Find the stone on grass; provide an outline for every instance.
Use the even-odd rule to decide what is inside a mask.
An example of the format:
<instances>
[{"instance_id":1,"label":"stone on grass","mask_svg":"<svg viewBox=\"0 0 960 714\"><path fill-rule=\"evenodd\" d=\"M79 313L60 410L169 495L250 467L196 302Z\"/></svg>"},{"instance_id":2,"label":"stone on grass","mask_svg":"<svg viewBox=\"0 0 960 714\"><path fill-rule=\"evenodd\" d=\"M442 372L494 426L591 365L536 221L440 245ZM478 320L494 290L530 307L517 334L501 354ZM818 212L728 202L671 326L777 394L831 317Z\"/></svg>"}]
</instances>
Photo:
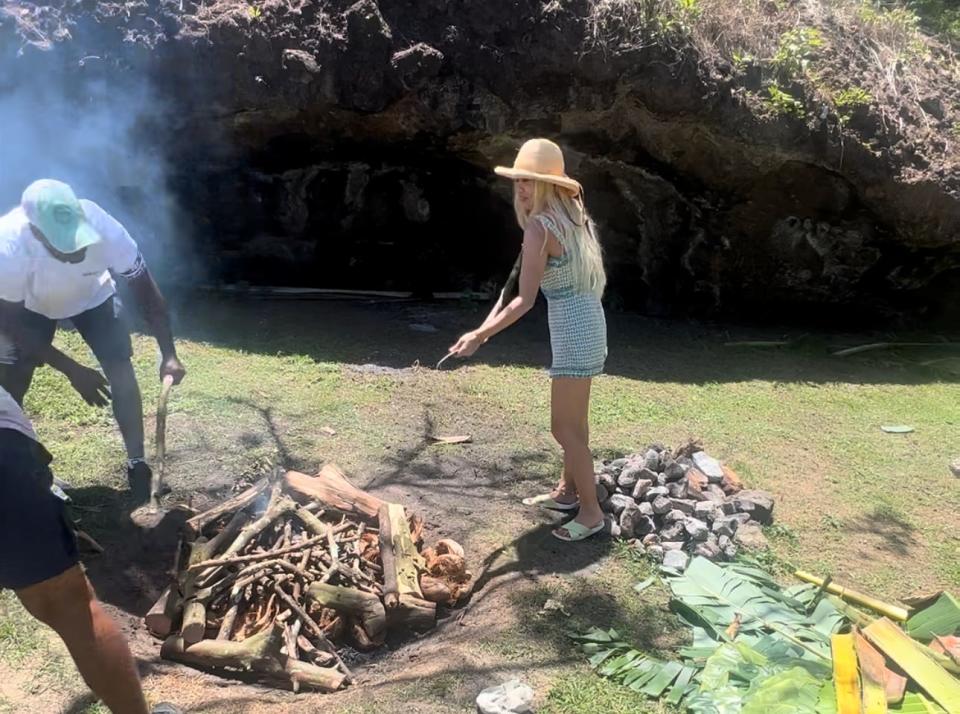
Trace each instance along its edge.
<instances>
[{"instance_id":1,"label":"stone on grass","mask_svg":"<svg viewBox=\"0 0 960 714\"><path fill-rule=\"evenodd\" d=\"M672 501L664 495L658 495L652 502L653 510L655 514L665 514L673 509Z\"/></svg>"},{"instance_id":2,"label":"stone on grass","mask_svg":"<svg viewBox=\"0 0 960 714\"><path fill-rule=\"evenodd\" d=\"M597 483L596 486L597 497L598 503L602 504L608 499L611 494L607 489L602 483Z\"/></svg>"},{"instance_id":3,"label":"stone on grass","mask_svg":"<svg viewBox=\"0 0 960 714\"><path fill-rule=\"evenodd\" d=\"M638 472L637 476L639 481L648 481L652 485L658 485L660 475L649 469L644 467Z\"/></svg>"},{"instance_id":4,"label":"stone on grass","mask_svg":"<svg viewBox=\"0 0 960 714\"><path fill-rule=\"evenodd\" d=\"M647 546L646 551L646 556L653 561L659 563L663 561L665 552L662 546L657 544Z\"/></svg>"},{"instance_id":5,"label":"stone on grass","mask_svg":"<svg viewBox=\"0 0 960 714\"><path fill-rule=\"evenodd\" d=\"M602 484L611 495L617 491L617 483L615 477L608 473L600 473L597 477L598 483Z\"/></svg>"},{"instance_id":6,"label":"stone on grass","mask_svg":"<svg viewBox=\"0 0 960 714\"><path fill-rule=\"evenodd\" d=\"M721 483L723 476L723 470L720 462L702 451L693 453L692 457L693 463L708 479L712 483Z\"/></svg>"},{"instance_id":7,"label":"stone on grass","mask_svg":"<svg viewBox=\"0 0 960 714\"><path fill-rule=\"evenodd\" d=\"M512 679L500 685L484 689L478 696L476 700L478 714L531 714L533 710L534 691L531 687L517 679Z\"/></svg>"},{"instance_id":8,"label":"stone on grass","mask_svg":"<svg viewBox=\"0 0 960 714\"><path fill-rule=\"evenodd\" d=\"M735 471L725 465L722 465L723 475L720 485L725 494L732 495L738 493L744 489L743 483Z\"/></svg>"},{"instance_id":9,"label":"stone on grass","mask_svg":"<svg viewBox=\"0 0 960 714\"><path fill-rule=\"evenodd\" d=\"M730 499L726 499L721 503L719 505L724 515L733 515L737 512L736 508L736 504Z\"/></svg>"},{"instance_id":10,"label":"stone on grass","mask_svg":"<svg viewBox=\"0 0 960 714\"><path fill-rule=\"evenodd\" d=\"M657 471L660 461L659 453L654 449L648 449L644 456L644 466L652 471Z\"/></svg>"},{"instance_id":11,"label":"stone on grass","mask_svg":"<svg viewBox=\"0 0 960 714\"><path fill-rule=\"evenodd\" d=\"M654 512L652 504L646 501L637 504L641 514L652 517L654 514Z\"/></svg>"},{"instance_id":12,"label":"stone on grass","mask_svg":"<svg viewBox=\"0 0 960 714\"><path fill-rule=\"evenodd\" d=\"M719 503L726 501L726 496L720 487L715 484L710 484L702 491L703 499L706 500L710 500Z\"/></svg>"},{"instance_id":13,"label":"stone on grass","mask_svg":"<svg viewBox=\"0 0 960 714\"><path fill-rule=\"evenodd\" d=\"M734 542L739 545L751 550L760 550L768 548L768 542L759 524L751 521L738 527L734 536Z\"/></svg>"},{"instance_id":14,"label":"stone on grass","mask_svg":"<svg viewBox=\"0 0 960 714\"><path fill-rule=\"evenodd\" d=\"M677 509L673 509L664 515L664 522L669 524L675 522L682 521L688 516L682 511Z\"/></svg>"},{"instance_id":15,"label":"stone on grass","mask_svg":"<svg viewBox=\"0 0 960 714\"><path fill-rule=\"evenodd\" d=\"M686 531L683 522L674 522L660 529L660 533L661 541L683 541L686 537Z\"/></svg>"},{"instance_id":16,"label":"stone on grass","mask_svg":"<svg viewBox=\"0 0 960 714\"><path fill-rule=\"evenodd\" d=\"M616 478L623 469L628 465L629 461L627 458L620 458L610 462L610 463L603 466L602 472L612 476Z\"/></svg>"},{"instance_id":17,"label":"stone on grass","mask_svg":"<svg viewBox=\"0 0 960 714\"><path fill-rule=\"evenodd\" d=\"M611 513L618 517L627 506L634 503L630 497L624 494L616 493L610 496L602 505L604 511Z\"/></svg>"},{"instance_id":18,"label":"stone on grass","mask_svg":"<svg viewBox=\"0 0 960 714\"><path fill-rule=\"evenodd\" d=\"M693 515L702 520L713 523L720 509L712 500L695 503Z\"/></svg>"},{"instance_id":19,"label":"stone on grass","mask_svg":"<svg viewBox=\"0 0 960 714\"><path fill-rule=\"evenodd\" d=\"M772 516L774 505L774 500L771 494L765 491L751 490L745 490L740 492L732 498L738 512L749 514L753 520L765 525L772 523Z\"/></svg>"},{"instance_id":20,"label":"stone on grass","mask_svg":"<svg viewBox=\"0 0 960 714\"><path fill-rule=\"evenodd\" d=\"M695 518L687 518L684 522L684 526L687 532L694 541L706 541L709 533L709 528L707 524L700 520Z\"/></svg>"},{"instance_id":21,"label":"stone on grass","mask_svg":"<svg viewBox=\"0 0 960 714\"><path fill-rule=\"evenodd\" d=\"M620 537L622 530L616 518L609 513L604 516L604 527L602 532L614 538Z\"/></svg>"},{"instance_id":22,"label":"stone on grass","mask_svg":"<svg viewBox=\"0 0 960 714\"><path fill-rule=\"evenodd\" d=\"M960 456L950 463L949 467L954 476L960 479Z\"/></svg>"},{"instance_id":23,"label":"stone on grass","mask_svg":"<svg viewBox=\"0 0 960 714\"><path fill-rule=\"evenodd\" d=\"M689 555L683 551L677 550L666 551L664 557L663 566L681 571L685 570L689 562Z\"/></svg>"},{"instance_id":24,"label":"stone on grass","mask_svg":"<svg viewBox=\"0 0 960 714\"><path fill-rule=\"evenodd\" d=\"M667 481L676 481L682 479L687 473L688 469L681 464L671 459L665 466L663 473L664 476Z\"/></svg>"},{"instance_id":25,"label":"stone on grass","mask_svg":"<svg viewBox=\"0 0 960 714\"><path fill-rule=\"evenodd\" d=\"M649 529L641 531L636 530L642 520L648 518L641 514L638 507L635 503L631 503L623 509L619 517L619 524L621 528L622 537L627 538L636 538L651 532Z\"/></svg>"},{"instance_id":26,"label":"stone on grass","mask_svg":"<svg viewBox=\"0 0 960 714\"><path fill-rule=\"evenodd\" d=\"M741 520L735 516L725 516L715 520L712 527L713 532L720 536L724 536L732 538L741 524Z\"/></svg>"},{"instance_id":27,"label":"stone on grass","mask_svg":"<svg viewBox=\"0 0 960 714\"><path fill-rule=\"evenodd\" d=\"M665 552L670 551L682 550L685 544L685 541L670 540L661 542L661 546Z\"/></svg>"},{"instance_id":28,"label":"stone on grass","mask_svg":"<svg viewBox=\"0 0 960 714\"><path fill-rule=\"evenodd\" d=\"M639 475L643 468L637 465L630 465L623 469L617 478L617 485L631 493L638 480Z\"/></svg>"},{"instance_id":29,"label":"stone on grass","mask_svg":"<svg viewBox=\"0 0 960 714\"><path fill-rule=\"evenodd\" d=\"M692 497L698 498L702 498L704 489L708 486L708 480L706 476L696 468L691 468L687 470L683 479L686 484L687 490Z\"/></svg>"},{"instance_id":30,"label":"stone on grass","mask_svg":"<svg viewBox=\"0 0 960 714\"><path fill-rule=\"evenodd\" d=\"M670 497L676 499L684 499L687 495L686 483L681 482L672 482L667 484L668 492Z\"/></svg>"},{"instance_id":31,"label":"stone on grass","mask_svg":"<svg viewBox=\"0 0 960 714\"><path fill-rule=\"evenodd\" d=\"M650 488L652 487L650 482L642 480L639 480L635 485L632 492L632 498L636 501L642 501Z\"/></svg>"},{"instance_id":32,"label":"stone on grass","mask_svg":"<svg viewBox=\"0 0 960 714\"><path fill-rule=\"evenodd\" d=\"M668 489L664 486L653 486L646 492L645 497L646 500L652 502L658 497L666 497L669 493Z\"/></svg>"},{"instance_id":33,"label":"stone on grass","mask_svg":"<svg viewBox=\"0 0 960 714\"><path fill-rule=\"evenodd\" d=\"M696 502L688 499L675 499L671 499L671 504L673 509L679 510L686 515L691 515L694 513Z\"/></svg>"},{"instance_id":34,"label":"stone on grass","mask_svg":"<svg viewBox=\"0 0 960 714\"><path fill-rule=\"evenodd\" d=\"M722 552L718 545L707 541L698 544L694 550L694 554L712 560L716 560L721 556Z\"/></svg>"},{"instance_id":35,"label":"stone on grass","mask_svg":"<svg viewBox=\"0 0 960 714\"><path fill-rule=\"evenodd\" d=\"M643 545L648 546L655 545L659 545L660 541L659 536L655 532L651 532L643 537L642 541Z\"/></svg>"}]
</instances>

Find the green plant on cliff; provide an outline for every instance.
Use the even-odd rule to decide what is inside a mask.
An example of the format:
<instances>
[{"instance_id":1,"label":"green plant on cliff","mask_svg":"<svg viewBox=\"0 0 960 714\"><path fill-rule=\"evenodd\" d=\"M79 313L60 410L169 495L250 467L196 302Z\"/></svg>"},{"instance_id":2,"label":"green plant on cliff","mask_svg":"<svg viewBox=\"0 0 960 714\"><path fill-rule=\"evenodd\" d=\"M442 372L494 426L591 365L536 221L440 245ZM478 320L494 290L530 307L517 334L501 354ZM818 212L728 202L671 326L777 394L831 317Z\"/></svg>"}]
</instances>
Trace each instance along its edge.
<instances>
[{"instance_id":1,"label":"green plant on cliff","mask_svg":"<svg viewBox=\"0 0 960 714\"><path fill-rule=\"evenodd\" d=\"M779 46L772 60L774 66L780 74L788 78L793 78L806 74L811 62L815 57L817 49L823 45L823 40L819 31L815 28L804 27L784 32L780 38Z\"/></svg>"},{"instance_id":2,"label":"green plant on cliff","mask_svg":"<svg viewBox=\"0 0 960 714\"><path fill-rule=\"evenodd\" d=\"M767 107L777 114L787 116L802 117L806 114L803 103L774 83L767 88L768 96L764 101Z\"/></svg>"},{"instance_id":3,"label":"green plant on cliff","mask_svg":"<svg viewBox=\"0 0 960 714\"><path fill-rule=\"evenodd\" d=\"M848 122L856 108L869 105L873 101L873 97L870 92L860 87L853 86L839 91L833 94L832 98L834 106L842 124Z\"/></svg>"}]
</instances>

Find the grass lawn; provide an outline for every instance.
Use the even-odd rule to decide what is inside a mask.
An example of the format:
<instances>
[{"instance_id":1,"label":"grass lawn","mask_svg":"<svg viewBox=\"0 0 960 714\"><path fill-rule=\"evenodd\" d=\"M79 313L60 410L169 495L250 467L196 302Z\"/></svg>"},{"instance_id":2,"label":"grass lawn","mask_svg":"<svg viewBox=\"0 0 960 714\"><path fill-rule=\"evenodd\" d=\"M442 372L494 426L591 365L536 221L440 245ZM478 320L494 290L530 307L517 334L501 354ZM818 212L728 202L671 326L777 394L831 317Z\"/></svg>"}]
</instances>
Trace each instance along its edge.
<instances>
[{"instance_id":1,"label":"grass lawn","mask_svg":"<svg viewBox=\"0 0 960 714\"><path fill-rule=\"evenodd\" d=\"M638 595L631 588L648 570L623 545L600 539L570 548L548 536L555 518L523 508L518 499L548 487L560 466L549 432L549 387L542 369L549 357L544 320L539 315L485 347L472 362L439 373L431 368L450 342L482 314L479 307L399 304L252 302L207 299L179 310L180 352L190 374L172 396L168 430L170 502L201 504L225 494L231 485L278 463L306 470L333 459L361 486L406 504L428 519L431 537L452 536L464 544L480 586L461 623L449 617L433 636L405 643L370 664L359 687L333 696L280 694L220 680L158 660L158 646L139 628L138 619L161 588L167 553L128 547L138 537L126 517L121 443L109 411L86 407L58 374L39 370L25 405L55 459L56 475L72 483L85 527L108 549L106 555L88 561L94 585L130 634L151 701L174 700L201 712L284 711L295 705L335 712L467 712L479 690L517 675L534 685L544 712L656 712L662 709L594 676L563 634L570 628L613 625L649 651L668 651L682 643L659 586ZM777 499L770 563L791 563L888 599L940 588L960 589L960 536L956 528L960 483L946 465L960 454L960 381L948 361L924 367L917 362L946 354L869 353L849 358L829 357L824 349L770 350L724 348L726 339L777 339L770 331L712 327L612 316L609 373L594 384L592 439L597 458L630 452L656 440L673 445L693 436L738 471L750 486L771 490ZM0 595L0 711L103 712L85 689L59 641L27 618L9 592ZM149 417L158 393L156 346L148 337L136 336L136 361ZM60 331L58 344L89 364L91 356L75 334ZM433 446L431 434L472 434L471 445ZM869 335L830 335L820 339L844 346L873 341ZM886 434L880 426L909 424L910 434ZM567 614L543 610L548 598L560 602ZM423 322L437 327L434 333L410 328Z\"/></svg>"}]
</instances>

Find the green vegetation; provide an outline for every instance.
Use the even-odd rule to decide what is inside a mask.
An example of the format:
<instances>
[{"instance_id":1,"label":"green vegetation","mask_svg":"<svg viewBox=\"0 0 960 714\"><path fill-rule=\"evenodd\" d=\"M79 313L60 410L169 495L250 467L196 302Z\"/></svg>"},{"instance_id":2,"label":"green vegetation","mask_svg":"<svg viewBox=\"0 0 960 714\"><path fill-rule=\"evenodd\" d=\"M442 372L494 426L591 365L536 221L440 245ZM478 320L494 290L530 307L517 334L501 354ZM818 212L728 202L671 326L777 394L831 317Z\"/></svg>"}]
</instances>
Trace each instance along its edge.
<instances>
[{"instance_id":1,"label":"green vegetation","mask_svg":"<svg viewBox=\"0 0 960 714\"><path fill-rule=\"evenodd\" d=\"M806 74L817 50L823 46L823 40L819 31L813 28L803 27L785 32L781 35L778 48L772 60L773 65L780 75L786 78L793 78Z\"/></svg>"},{"instance_id":2,"label":"green vegetation","mask_svg":"<svg viewBox=\"0 0 960 714\"><path fill-rule=\"evenodd\" d=\"M782 89L777 84L772 84L767 89L769 95L765 102L769 109L778 114L782 115L798 117L803 117L805 113L804 104L790 94Z\"/></svg>"}]
</instances>

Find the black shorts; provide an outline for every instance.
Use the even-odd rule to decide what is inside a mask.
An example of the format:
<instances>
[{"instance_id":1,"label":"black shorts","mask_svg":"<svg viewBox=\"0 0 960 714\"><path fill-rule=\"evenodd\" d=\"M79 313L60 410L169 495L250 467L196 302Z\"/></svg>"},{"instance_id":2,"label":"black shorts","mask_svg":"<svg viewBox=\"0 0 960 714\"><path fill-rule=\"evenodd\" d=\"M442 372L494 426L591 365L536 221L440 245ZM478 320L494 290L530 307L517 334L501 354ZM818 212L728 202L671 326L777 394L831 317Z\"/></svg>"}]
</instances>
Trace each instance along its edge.
<instances>
[{"instance_id":1,"label":"black shorts","mask_svg":"<svg viewBox=\"0 0 960 714\"><path fill-rule=\"evenodd\" d=\"M72 529L68 525L64 503L49 490L54 478L49 468L50 457L43 446L18 431L0 428L0 588L19 590L55 577L78 563L78 549Z\"/></svg>"},{"instance_id":2,"label":"black shorts","mask_svg":"<svg viewBox=\"0 0 960 714\"><path fill-rule=\"evenodd\" d=\"M129 331L121 314L121 304L117 296L113 295L100 305L68 319L81 335L101 365L131 360L133 352ZM0 364L0 383L22 406L23 398L31 383L34 370L38 365L36 359L23 359L17 349L12 363ZM37 342L47 345L52 343L57 327L57 321L25 309L20 329L30 334Z\"/></svg>"}]
</instances>

